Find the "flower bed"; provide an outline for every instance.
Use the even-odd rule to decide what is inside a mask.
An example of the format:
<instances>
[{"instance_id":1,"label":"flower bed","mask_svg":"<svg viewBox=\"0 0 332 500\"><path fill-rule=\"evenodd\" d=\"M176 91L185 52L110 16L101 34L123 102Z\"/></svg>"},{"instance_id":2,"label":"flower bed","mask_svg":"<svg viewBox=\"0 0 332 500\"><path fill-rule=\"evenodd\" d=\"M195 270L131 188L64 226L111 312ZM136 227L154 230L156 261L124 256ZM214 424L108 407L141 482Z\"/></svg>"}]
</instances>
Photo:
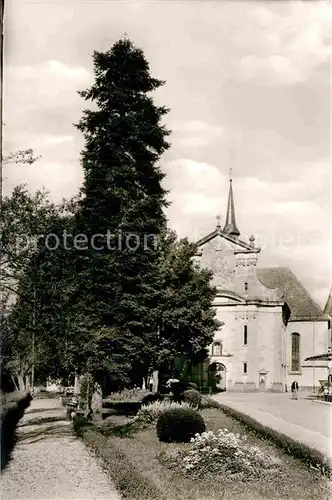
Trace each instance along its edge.
<instances>
[{"instance_id":1,"label":"flower bed","mask_svg":"<svg viewBox=\"0 0 332 500\"><path fill-rule=\"evenodd\" d=\"M260 446L249 444L245 435L235 434L224 428L215 432L211 431L205 432L200 435L198 434L192 439L190 448L185 450L181 450L169 461L168 466L179 468L186 474L192 477L204 477L207 473L212 474L222 474L226 475L230 478L235 475L237 480L241 479L247 481L251 479L255 480L261 476L263 470L265 474L267 473L276 473L281 470L282 462L277 456L261 448Z\"/></svg>"}]
</instances>

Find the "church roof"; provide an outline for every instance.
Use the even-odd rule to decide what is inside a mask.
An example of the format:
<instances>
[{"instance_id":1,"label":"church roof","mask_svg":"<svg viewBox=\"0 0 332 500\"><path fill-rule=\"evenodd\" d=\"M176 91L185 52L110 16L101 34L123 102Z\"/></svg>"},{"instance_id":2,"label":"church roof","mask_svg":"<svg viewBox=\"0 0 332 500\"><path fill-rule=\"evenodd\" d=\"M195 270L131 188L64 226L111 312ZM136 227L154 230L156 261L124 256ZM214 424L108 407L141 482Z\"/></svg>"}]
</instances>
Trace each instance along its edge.
<instances>
[{"instance_id":1,"label":"church roof","mask_svg":"<svg viewBox=\"0 0 332 500\"><path fill-rule=\"evenodd\" d=\"M311 316L315 317L322 316L323 312L319 306L312 298L310 294L289 268L285 267L277 267L275 268L257 268L257 275L262 284L268 288L276 289L277 288L283 292L283 298L291 310L291 315L290 320L301 317L307 317Z\"/></svg>"},{"instance_id":2,"label":"church roof","mask_svg":"<svg viewBox=\"0 0 332 500\"><path fill-rule=\"evenodd\" d=\"M328 315L332 316L332 289L331 287L330 293L325 306L324 310L324 314L330 314Z\"/></svg>"},{"instance_id":3,"label":"church roof","mask_svg":"<svg viewBox=\"0 0 332 500\"><path fill-rule=\"evenodd\" d=\"M205 236L195 243L199 247L210 241L216 237L220 236L231 242L235 244L238 248L237 252L234 253L240 252L247 253L257 252L256 253L260 252L260 248L254 246L253 241L251 244L239 239L239 238L230 234L225 233L221 228L219 224L218 224L215 230Z\"/></svg>"}]
</instances>

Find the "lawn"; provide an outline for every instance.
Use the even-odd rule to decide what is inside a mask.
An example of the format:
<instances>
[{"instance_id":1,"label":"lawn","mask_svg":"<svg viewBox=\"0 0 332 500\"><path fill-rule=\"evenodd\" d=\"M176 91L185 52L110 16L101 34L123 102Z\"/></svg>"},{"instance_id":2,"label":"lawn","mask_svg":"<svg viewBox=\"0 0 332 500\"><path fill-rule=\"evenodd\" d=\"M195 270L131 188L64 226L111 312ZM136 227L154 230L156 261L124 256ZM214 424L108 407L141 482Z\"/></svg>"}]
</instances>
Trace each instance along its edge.
<instances>
[{"instance_id":1,"label":"lawn","mask_svg":"<svg viewBox=\"0 0 332 500\"><path fill-rule=\"evenodd\" d=\"M310 469L297 460L285 454L274 446L246 432L249 443L259 446L279 457L282 461L282 471L274 475L262 473L261 479L254 481L237 481L226 479L222 473L215 475L205 475L203 479L193 479L176 470L168 468L166 459L178 450L192 446L188 444L165 444L158 441L154 426L131 433L127 433L128 426L119 434L119 428L115 431L114 426L119 424L106 421L101 427L89 426L83 435L85 443L98 454L123 497L129 500L172 500L267 499L304 499L318 498L323 500L331 497L330 482L318 472ZM226 428L231 432L243 434L245 431L241 424L217 408L201 410L208 429L214 431L221 428Z\"/></svg>"}]
</instances>

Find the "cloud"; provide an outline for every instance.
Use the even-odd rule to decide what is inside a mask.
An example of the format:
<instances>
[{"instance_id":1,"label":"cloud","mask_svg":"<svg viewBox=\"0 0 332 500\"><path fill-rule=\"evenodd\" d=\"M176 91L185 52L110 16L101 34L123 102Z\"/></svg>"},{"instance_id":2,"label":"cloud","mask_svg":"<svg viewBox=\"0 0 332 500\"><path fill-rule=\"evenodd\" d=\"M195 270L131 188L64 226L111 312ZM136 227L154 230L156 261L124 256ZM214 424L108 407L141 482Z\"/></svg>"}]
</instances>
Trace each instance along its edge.
<instances>
[{"instance_id":1,"label":"cloud","mask_svg":"<svg viewBox=\"0 0 332 500\"><path fill-rule=\"evenodd\" d=\"M330 31L332 16L332 10L328 2L313 2L293 1L284 3L279 9L272 7L254 7L249 15L256 30L256 35L253 42L249 45L251 52L242 57L238 66L238 76L243 79L254 80L258 83L280 85L294 85L309 78L320 65L324 64L328 65L331 54ZM244 38L241 43L246 43Z\"/></svg>"},{"instance_id":2,"label":"cloud","mask_svg":"<svg viewBox=\"0 0 332 500\"><path fill-rule=\"evenodd\" d=\"M71 142L74 140L73 136L60 136L50 135L46 135L45 139L45 143L47 144L54 145L62 144L66 143Z\"/></svg>"},{"instance_id":3,"label":"cloud","mask_svg":"<svg viewBox=\"0 0 332 500\"><path fill-rule=\"evenodd\" d=\"M32 167L10 166L5 173L7 191L17 183L27 182L31 190L46 186L54 199L74 194L83 180L79 153L83 146L83 137L71 124L78 122L86 103L75 91L89 87L92 77L92 50L107 50L126 31L135 44L143 48L154 76L166 81L166 85L156 92L157 103L172 109L165 121L173 131L171 138L172 148L161 158L161 167L167 174L164 184L173 203L168 210L170 225L182 235L197 240L215 228L215 214L220 213L224 222L228 192L229 149L235 145L234 190L238 225L244 238L253 233L268 240L267 249L261 253L260 263L268 265L290 265L297 273L300 279L308 274L309 291L321 290L330 287L325 246L328 236L330 200L329 119L328 59L330 14L323 2L234 2L225 0L221 2L35 2L7 2L5 66L5 146L11 150L32 146L42 158ZM242 137L232 137L236 131L242 131Z\"/></svg>"},{"instance_id":4,"label":"cloud","mask_svg":"<svg viewBox=\"0 0 332 500\"><path fill-rule=\"evenodd\" d=\"M30 135L35 133L41 136L46 132L50 135L70 136L74 130L72 124L82 104L82 99L78 96L77 90L88 87L92 77L83 67L68 66L58 61L51 60L37 66L6 66L4 80L4 98L5 146L8 137L11 142L10 147L21 148L21 144L15 144L15 137L17 133ZM15 135L12 130L16 131Z\"/></svg>"},{"instance_id":5,"label":"cloud","mask_svg":"<svg viewBox=\"0 0 332 500\"><path fill-rule=\"evenodd\" d=\"M170 127L178 144L184 147L192 147L209 146L210 144L223 138L224 132L223 127L214 125L198 120L194 120L188 122L170 123Z\"/></svg>"}]
</instances>

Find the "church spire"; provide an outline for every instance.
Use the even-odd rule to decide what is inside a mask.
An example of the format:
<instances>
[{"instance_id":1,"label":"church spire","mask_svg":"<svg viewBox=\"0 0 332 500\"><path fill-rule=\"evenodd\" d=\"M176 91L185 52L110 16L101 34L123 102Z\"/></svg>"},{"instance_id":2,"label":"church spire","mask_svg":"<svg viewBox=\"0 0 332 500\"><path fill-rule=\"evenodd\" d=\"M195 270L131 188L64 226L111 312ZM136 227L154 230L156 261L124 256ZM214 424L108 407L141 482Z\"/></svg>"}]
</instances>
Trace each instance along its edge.
<instances>
[{"instance_id":1,"label":"church spire","mask_svg":"<svg viewBox=\"0 0 332 500\"><path fill-rule=\"evenodd\" d=\"M240 232L237 227L236 225L234 200L232 182L232 167L230 167L230 179L229 181L230 183L228 200L226 220L225 225L223 231L225 233L236 237L240 236Z\"/></svg>"}]
</instances>

